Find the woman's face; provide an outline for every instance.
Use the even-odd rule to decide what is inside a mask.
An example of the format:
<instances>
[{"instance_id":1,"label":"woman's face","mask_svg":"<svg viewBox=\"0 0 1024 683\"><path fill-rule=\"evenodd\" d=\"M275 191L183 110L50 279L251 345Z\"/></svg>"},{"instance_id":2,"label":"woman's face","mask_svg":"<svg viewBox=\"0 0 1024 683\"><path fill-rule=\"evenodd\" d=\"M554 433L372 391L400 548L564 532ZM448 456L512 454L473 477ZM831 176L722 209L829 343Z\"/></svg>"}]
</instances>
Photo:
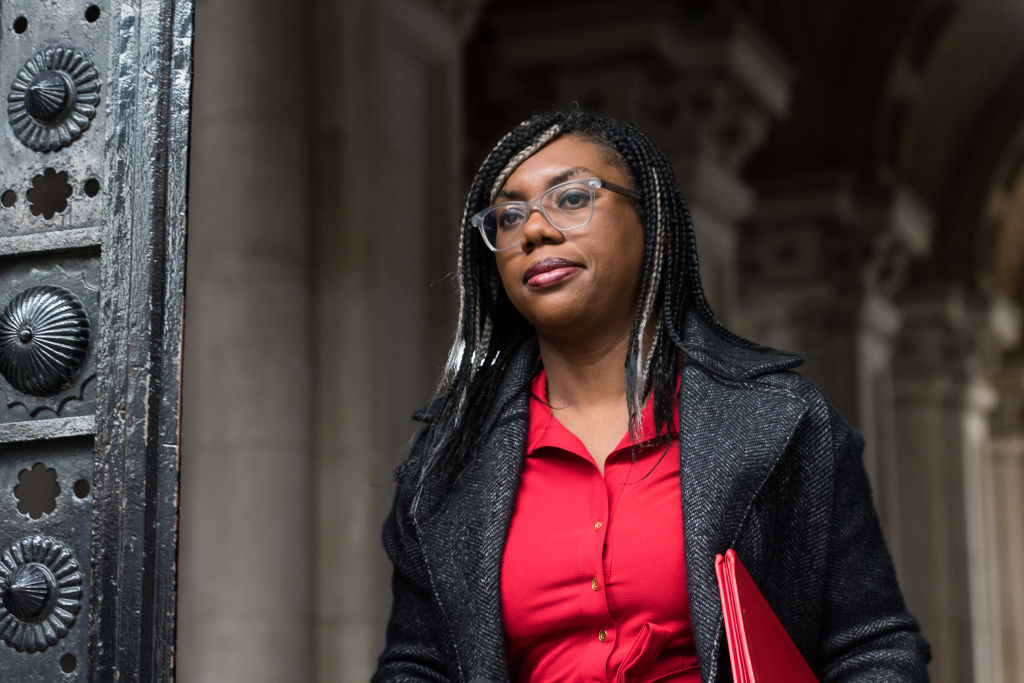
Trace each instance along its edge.
<instances>
[{"instance_id":1,"label":"woman's face","mask_svg":"<svg viewBox=\"0 0 1024 683\"><path fill-rule=\"evenodd\" d=\"M497 266L506 293L517 310L543 335L562 338L583 335L627 335L632 325L639 289L643 250L643 231L635 201L603 187L597 189L593 217L587 225L564 233L551 226L539 211L533 211L523 227L519 247L495 254ZM520 165L503 186L495 201L530 200L555 185L573 178L595 177L632 189L627 172L598 145L583 137L570 134L553 140Z\"/></svg>"}]
</instances>

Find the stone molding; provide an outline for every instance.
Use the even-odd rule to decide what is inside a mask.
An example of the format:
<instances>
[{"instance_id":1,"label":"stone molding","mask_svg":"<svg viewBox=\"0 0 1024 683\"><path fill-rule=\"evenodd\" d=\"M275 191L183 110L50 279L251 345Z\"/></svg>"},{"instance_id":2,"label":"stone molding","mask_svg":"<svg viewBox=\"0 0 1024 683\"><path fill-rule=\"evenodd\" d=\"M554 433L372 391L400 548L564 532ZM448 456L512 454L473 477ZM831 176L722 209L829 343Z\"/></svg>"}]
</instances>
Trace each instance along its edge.
<instances>
[{"instance_id":1,"label":"stone molding","mask_svg":"<svg viewBox=\"0 0 1024 683\"><path fill-rule=\"evenodd\" d=\"M906 283L910 264L928 252L932 223L928 213L909 191L900 187L857 191L846 177L837 175L830 177L792 178L759 188L759 202L752 218L746 224L742 242L741 265L745 295L751 317L761 317L766 297L774 300L775 323L768 323L769 327L778 325L779 304L790 311L792 320L805 320L805 324L834 326L837 320L846 319L846 331L835 331L846 336L869 316L892 335L897 325L887 306ZM770 338L778 333L765 330Z\"/></svg>"},{"instance_id":2,"label":"stone molding","mask_svg":"<svg viewBox=\"0 0 1024 683\"><path fill-rule=\"evenodd\" d=\"M1003 352L1019 344L1021 332L1021 315L1017 306L1000 293L973 290L956 283L917 283L899 299L905 318L905 329L901 336L897 362L902 384L909 390L912 380L917 377L930 384L939 376L954 377L965 384L975 380L991 381L1001 369Z\"/></svg>"}]
</instances>

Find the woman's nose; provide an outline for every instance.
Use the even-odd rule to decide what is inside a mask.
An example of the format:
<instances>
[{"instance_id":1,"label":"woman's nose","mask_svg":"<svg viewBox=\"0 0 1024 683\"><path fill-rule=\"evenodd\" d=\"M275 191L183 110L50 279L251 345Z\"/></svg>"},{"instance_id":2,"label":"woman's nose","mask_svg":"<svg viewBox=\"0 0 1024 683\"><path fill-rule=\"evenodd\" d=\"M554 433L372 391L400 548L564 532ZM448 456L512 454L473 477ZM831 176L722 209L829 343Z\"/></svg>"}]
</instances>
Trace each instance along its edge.
<instances>
[{"instance_id":1,"label":"woman's nose","mask_svg":"<svg viewBox=\"0 0 1024 683\"><path fill-rule=\"evenodd\" d=\"M558 243L564 240L564 235L550 223L538 207L534 207L521 229L521 245L524 251L530 251L537 246L544 243Z\"/></svg>"}]
</instances>

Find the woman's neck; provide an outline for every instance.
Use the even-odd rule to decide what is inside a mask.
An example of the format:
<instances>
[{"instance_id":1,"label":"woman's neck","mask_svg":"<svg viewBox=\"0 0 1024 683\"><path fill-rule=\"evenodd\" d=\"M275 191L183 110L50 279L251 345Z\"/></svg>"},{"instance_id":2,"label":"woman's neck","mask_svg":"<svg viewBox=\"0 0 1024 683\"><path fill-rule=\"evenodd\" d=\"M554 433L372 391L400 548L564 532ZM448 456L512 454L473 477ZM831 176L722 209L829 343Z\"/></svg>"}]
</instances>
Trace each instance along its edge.
<instances>
[{"instance_id":1,"label":"woman's neck","mask_svg":"<svg viewBox=\"0 0 1024 683\"><path fill-rule=\"evenodd\" d=\"M539 335L540 353L547 377L549 404L554 408L572 408L579 411L616 404L625 408L625 364L629 338L628 332L620 336L591 339L584 343L572 345L559 343Z\"/></svg>"},{"instance_id":2,"label":"woman's neck","mask_svg":"<svg viewBox=\"0 0 1024 683\"><path fill-rule=\"evenodd\" d=\"M628 428L628 413L625 384L625 363L629 337L628 332L618 337L591 337L583 344L560 344L539 335L541 358L546 372L548 403L561 423L583 443L603 476L606 458L620 441Z\"/></svg>"}]
</instances>

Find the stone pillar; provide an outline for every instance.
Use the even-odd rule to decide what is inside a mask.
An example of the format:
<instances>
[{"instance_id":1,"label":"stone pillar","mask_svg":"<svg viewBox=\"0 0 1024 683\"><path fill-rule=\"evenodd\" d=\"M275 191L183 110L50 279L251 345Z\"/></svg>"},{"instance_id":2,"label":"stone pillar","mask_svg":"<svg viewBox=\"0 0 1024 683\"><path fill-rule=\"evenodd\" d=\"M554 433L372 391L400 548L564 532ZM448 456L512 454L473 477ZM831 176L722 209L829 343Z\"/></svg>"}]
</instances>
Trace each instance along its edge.
<instances>
[{"instance_id":1,"label":"stone pillar","mask_svg":"<svg viewBox=\"0 0 1024 683\"><path fill-rule=\"evenodd\" d=\"M992 421L991 462L984 468L982 491L985 508L986 541L992 553L987 559L988 584L996 589L988 596L992 606L989 611L992 648L990 655L992 664L991 680L1000 683L1010 683L1024 676L1024 583L1021 579L1024 575L1024 354L1019 351L1004 359L995 377L995 385L999 399Z\"/></svg>"},{"instance_id":2,"label":"stone pillar","mask_svg":"<svg viewBox=\"0 0 1024 683\"><path fill-rule=\"evenodd\" d=\"M701 8L681 7L676 3L638 1L628 21L622 20L621 2L591 2L586 13L554 7L486 11L481 22L481 36L471 48L470 61L491 65L484 83L469 83L467 88L481 100L474 115L512 125L506 114L577 104L597 112L631 121L647 131L669 155L694 218L704 284L715 311L726 324L743 325L737 317L737 223L749 213L755 195L740 175L741 166L762 143L773 118L785 115L789 102L791 72L780 54L735 11L720 3L707 3Z\"/></svg>"},{"instance_id":3,"label":"stone pillar","mask_svg":"<svg viewBox=\"0 0 1024 683\"><path fill-rule=\"evenodd\" d=\"M189 207L187 289L182 413L181 504L177 678L184 683L238 681L274 683L311 680L311 464L310 403L309 190L306 117L309 67L306 56L307 11L302 4L255 0L213 0L197 3Z\"/></svg>"},{"instance_id":4,"label":"stone pillar","mask_svg":"<svg viewBox=\"0 0 1024 683\"><path fill-rule=\"evenodd\" d=\"M384 641L385 625L391 602L390 569L379 534L393 495L392 472L405 455L415 428L410 415L431 397L458 312L454 286L445 278L455 267L461 207L461 25L472 18L473 3L400 0L316 1L313 107L315 227L313 267L314 297L313 363L317 373L312 405L315 466L310 499L315 522L312 581L314 588L315 676L289 679L339 683L368 681Z\"/></svg>"},{"instance_id":5,"label":"stone pillar","mask_svg":"<svg viewBox=\"0 0 1024 683\"><path fill-rule=\"evenodd\" d=\"M763 188L757 210L745 228L743 254L744 315L751 338L776 347L806 353L805 372L821 385L847 420L861 431L866 440L865 463L875 488L875 501L891 546L897 540L900 491L892 471L896 458L892 369L893 346L902 321L893 297L904 283L908 263L927 249L931 228L930 218L907 191L856 192L842 177L819 177L812 180L793 180Z\"/></svg>"},{"instance_id":6,"label":"stone pillar","mask_svg":"<svg viewBox=\"0 0 1024 683\"><path fill-rule=\"evenodd\" d=\"M920 621L933 650L932 677L936 683L967 681L999 681L998 634L993 628L1001 602L1011 589L997 583L998 551L994 544L993 521L997 515L990 418L998 398L991 377L1000 351L1016 340L1018 325L1015 310L998 298L970 295L955 286L918 286L902 298L906 321L901 333L895 368L896 389L895 416L899 457L895 459L899 496L897 500L900 531L895 551L902 560L902 583L908 604Z\"/></svg>"}]
</instances>

